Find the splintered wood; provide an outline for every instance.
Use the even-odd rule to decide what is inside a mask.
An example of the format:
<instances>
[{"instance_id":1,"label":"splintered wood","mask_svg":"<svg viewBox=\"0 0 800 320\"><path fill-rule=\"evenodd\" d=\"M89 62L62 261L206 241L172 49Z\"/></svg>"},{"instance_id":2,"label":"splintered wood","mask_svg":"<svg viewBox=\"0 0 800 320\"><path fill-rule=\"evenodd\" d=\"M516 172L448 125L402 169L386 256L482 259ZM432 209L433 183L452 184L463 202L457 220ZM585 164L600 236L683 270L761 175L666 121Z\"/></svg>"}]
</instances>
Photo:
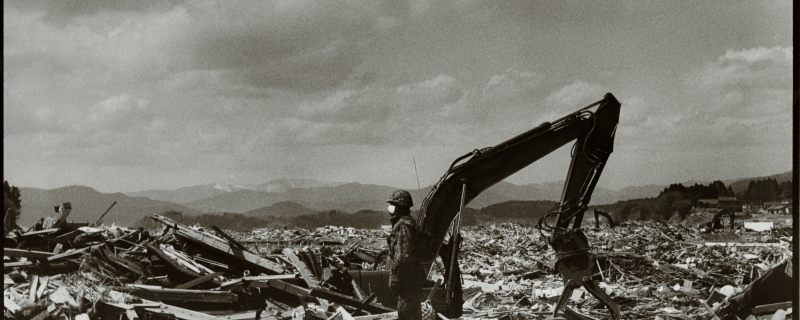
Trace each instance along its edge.
<instances>
[{"instance_id":1,"label":"splintered wood","mask_svg":"<svg viewBox=\"0 0 800 320\"><path fill-rule=\"evenodd\" d=\"M152 216L163 228L150 232L114 226L92 226L65 222L69 212L65 207L50 228L9 234L4 249L4 317L10 319L146 319L157 318L188 319L397 319L396 296L389 289L385 268L386 231L329 226L315 229L260 229L247 232L222 231L215 227L188 226L159 215ZM791 295L771 295L768 300L761 292L778 291L792 279L789 262L792 256L791 238L768 234L743 235L721 241L701 235L697 229L667 224L631 222L612 228L584 229L593 247L595 281L619 306L625 319L717 319L757 317L791 319ZM462 306L444 305L444 290L435 290L435 282L443 282L444 264L436 262L422 289L437 318L488 319L544 319L552 316L552 310L565 285L555 271L555 254L536 228L515 223L464 228L459 263L462 274ZM587 290L574 289L560 318L573 319L602 319L611 316Z\"/></svg>"}]
</instances>

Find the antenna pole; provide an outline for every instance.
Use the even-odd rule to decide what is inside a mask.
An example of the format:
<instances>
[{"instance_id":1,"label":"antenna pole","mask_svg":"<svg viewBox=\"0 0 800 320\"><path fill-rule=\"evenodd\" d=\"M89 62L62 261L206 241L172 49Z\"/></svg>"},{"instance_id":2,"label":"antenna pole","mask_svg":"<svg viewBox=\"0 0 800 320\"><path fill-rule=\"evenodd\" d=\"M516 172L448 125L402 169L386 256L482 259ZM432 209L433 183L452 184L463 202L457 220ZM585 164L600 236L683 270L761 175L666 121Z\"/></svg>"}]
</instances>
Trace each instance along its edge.
<instances>
[{"instance_id":1,"label":"antenna pole","mask_svg":"<svg viewBox=\"0 0 800 320\"><path fill-rule=\"evenodd\" d=\"M420 199L420 200L417 201L421 201L421 189L417 168L414 156L412 153L412 160L414 167L416 179L418 187L418 199Z\"/></svg>"}]
</instances>

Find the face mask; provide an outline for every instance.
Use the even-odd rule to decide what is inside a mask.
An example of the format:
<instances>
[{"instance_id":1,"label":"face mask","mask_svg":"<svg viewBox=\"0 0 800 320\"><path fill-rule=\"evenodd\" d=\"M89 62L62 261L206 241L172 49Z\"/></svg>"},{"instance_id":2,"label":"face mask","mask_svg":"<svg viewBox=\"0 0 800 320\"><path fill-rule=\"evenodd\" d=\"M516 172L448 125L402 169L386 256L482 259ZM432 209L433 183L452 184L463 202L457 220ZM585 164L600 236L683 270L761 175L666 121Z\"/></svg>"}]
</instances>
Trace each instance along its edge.
<instances>
[{"instance_id":1,"label":"face mask","mask_svg":"<svg viewBox=\"0 0 800 320\"><path fill-rule=\"evenodd\" d=\"M395 208L397 208L393 205L388 205L387 209L389 213L395 213Z\"/></svg>"}]
</instances>

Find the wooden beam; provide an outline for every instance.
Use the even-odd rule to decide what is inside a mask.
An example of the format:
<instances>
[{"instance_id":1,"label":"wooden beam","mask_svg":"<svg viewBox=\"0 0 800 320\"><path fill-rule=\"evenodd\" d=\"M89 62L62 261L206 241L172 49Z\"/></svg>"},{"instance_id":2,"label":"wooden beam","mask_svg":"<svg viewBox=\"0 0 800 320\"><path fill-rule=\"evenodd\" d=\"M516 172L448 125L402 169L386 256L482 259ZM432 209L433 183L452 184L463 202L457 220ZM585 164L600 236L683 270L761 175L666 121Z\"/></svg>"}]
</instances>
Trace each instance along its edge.
<instances>
[{"instance_id":1,"label":"wooden beam","mask_svg":"<svg viewBox=\"0 0 800 320\"><path fill-rule=\"evenodd\" d=\"M235 248L225 240L205 232L198 231L180 224L168 218L158 215L153 215L152 219L174 229L177 236L184 239L216 250L217 251L227 254L232 257L245 262L252 267L270 274L279 274L284 273L285 269L282 265L258 256L249 252Z\"/></svg>"},{"instance_id":2,"label":"wooden beam","mask_svg":"<svg viewBox=\"0 0 800 320\"><path fill-rule=\"evenodd\" d=\"M39 279L38 275L33 275L31 276L29 292L29 302L32 304L36 302L36 293L38 289Z\"/></svg>"},{"instance_id":3,"label":"wooden beam","mask_svg":"<svg viewBox=\"0 0 800 320\"><path fill-rule=\"evenodd\" d=\"M227 240L231 246L248 252L253 253L255 252L253 252L230 236L221 229L218 227L214 225L210 226L211 229L218 233L218 235Z\"/></svg>"},{"instance_id":4,"label":"wooden beam","mask_svg":"<svg viewBox=\"0 0 800 320\"><path fill-rule=\"evenodd\" d=\"M188 282L179 285L174 288L176 289L189 289L193 287L210 281L219 276L223 275L225 273L223 272L214 272L216 273L207 274L196 278Z\"/></svg>"},{"instance_id":5,"label":"wooden beam","mask_svg":"<svg viewBox=\"0 0 800 320\"><path fill-rule=\"evenodd\" d=\"M93 245L91 246L78 249L70 249L62 253L53 255L47 258L48 261L53 261L72 256L79 255L89 250L103 246L105 244L96 244L98 245Z\"/></svg>"},{"instance_id":6,"label":"wooden beam","mask_svg":"<svg viewBox=\"0 0 800 320\"><path fill-rule=\"evenodd\" d=\"M25 233L20 236L24 237L32 236L34 235L49 234L57 232L61 230L61 228L49 228L51 229L46 229L28 232Z\"/></svg>"},{"instance_id":7,"label":"wooden beam","mask_svg":"<svg viewBox=\"0 0 800 320\"><path fill-rule=\"evenodd\" d=\"M302 278L310 288L316 289L317 288L321 288L321 284L304 262L299 259L292 248L285 248L282 252L288 259L298 272Z\"/></svg>"},{"instance_id":8,"label":"wooden beam","mask_svg":"<svg viewBox=\"0 0 800 320\"><path fill-rule=\"evenodd\" d=\"M773 313L778 310L783 309L787 309L792 307L792 300L783 302L768 304L756 306L752 308L751 312L753 315L757 315L769 313Z\"/></svg>"},{"instance_id":9,"label":"wooden beam","mask_svg":"<svg viewBox=\"0 0 800 320\"><path fill-rule=\"evenodd\" d=\"M63 202L59 208L59 217L56 222L56 226L62 226L60 225L66 224L66 220L70 214L72 209L71 204L70 202Z\"/></svg>"},{"instance_id":10,"label":"wooden beam","mask_svg":"<svg viewBox=\"0 0 800 320\"><path fill-rule=\"evenodd\" d=\"M231 290L243 288L262 288L269 287L269 280L289 280L296 279L298 275L296 274L284 274L280 275L254 276L250 276L232 280L222 283L218 289L221 290Z\"/></svg>"},{"instance_id":11,"label":"wooden beam","mask_svg":"<svg viewBox=\"0 0 800 320\"><path fill-rule=\"evenodd\" d=\"M598 320L598 319L582 314L570 308L565 306L563 316L568 320Z\"/></svg>"},{"instance_id":12,"label":"wooden beam","mask_svg":"<svg viewBox=\"0 0 800 320\"><path fill-rule=\"evenodd\" d=\"M139 304L130 304L103 302L107 305L116 307L125 310L129 310L129 306L139 310L155 313L171 315L177 319L188 320L223 320L225 319L204 313L181 308L162 303L159 303L145 299L141 299L143 303ZM110 290L110 296L125 297L124 293L114 290Z\"/></svg>"},{"instance_id":13,"label":"wooden beam","mask_svg":"<svg viewBox=\"0 0 800 320\"><path fill-rule=\"evenodd\" d=\"M21 249L9 248L3 248L3 255L10 257L23 257L37 259L44 259L53 256L54 254L50 252L38 251Z\"/></svg>"},{"instance_id":14,"label":"wooden beam","mask_svg":"<svg viewBox=\"0 0 800 320\"><path fill-rule=\"evenodd\" d=\"M228 320L244 320L259 319L257 318L256 317L257 311L246 311L248 312L243 312L224 315L219 316L221 317Z\"/></svg>"},{"instance_id":15,"label":"wooden beam","mask_svg":"<svg viewBox=\"0 0 800 320\"><path fill-rule=\"evenodd\" d=\"M148 243L144 246L157 256L169 266L185 275L192 277L202 277L202 274L183 265L176 261L179 258L174 258L169 256L160 249L152 244Z\"/></svg>"},{"instance_id":16,"label":"wooden beam","mask_svg":"<svg viewBox=\"0 0 800 320\"><path fill-rule=\"evenodd\" d=\"M269 282L271 287L299 297L314 297L324 299L355 308L364 310L370 313L386 313L396 311L395 309L372 303L365 303L347 295L321 288L317 289L311 289L305 288L279 280L270 280Z\"/></svg>"},{"instance_id":17,"label":"wooden beam","mask_svg":"<svg viewBox=\"0 0 800 320\"><path fill-rule=\"evenodd\" d=\"M221 303L232 303L238 300L236 295L228 291L197 290L183 289L156 288L149 286L143 286L130 284L119 290L126 291L141 298L165 301L196 302Z\"/></svg>"},{"instance_id":18,"label":"wooden beam","mask_svg":"<svg viewBox=\"0 0 800 320\"><path fill-rule=\"evenodd\" d=\"M29 260L27 261L20 261L8 262L4 262L3 265L4 269L6 268L21 267L28 266L32 266L33 264L33 262Z\"/></svg>"},{"instance_id":19,"label":"wooden beam","mask_svg":"<svg viewBox=\"0 0 800 320\"><path fill-rule=\"evenodd\" d=\"M359 316L352 317L355 319L358 320L391 320L398 319L398 313L395 311L393 312L378 314Z\"/></svg>"}]
</instances>

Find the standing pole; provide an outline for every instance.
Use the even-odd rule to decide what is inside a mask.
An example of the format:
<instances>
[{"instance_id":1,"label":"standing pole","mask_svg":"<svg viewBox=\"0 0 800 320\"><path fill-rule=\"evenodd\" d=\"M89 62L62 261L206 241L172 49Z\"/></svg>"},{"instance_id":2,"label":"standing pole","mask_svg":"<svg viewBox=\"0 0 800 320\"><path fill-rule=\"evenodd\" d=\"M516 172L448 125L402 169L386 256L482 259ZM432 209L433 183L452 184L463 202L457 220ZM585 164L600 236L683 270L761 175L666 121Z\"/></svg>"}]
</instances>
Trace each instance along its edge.
<instances>
[{"instance_id":1,"label":"standing pole","mask_svg":"<svg viewBox=\"0 0 800 320\"><path fill-rule=\"evenodd\" d=\"M94 224L96 226L101 222L104 217L117 203L117 202L115 199L113 202L98 219Z\"/></svg>"},{"instance_id":2,"label":"standing pole","mask_svg":"<svg viewBox=\"0 0 800 320\"><path fill-rule=\"evenodd\" d=\"M415 172L416 179L418 187L418 201L421 201L422 197L421 196L421 187L419 179L419 177L415 160L413 153L412 155L412 160Z\"/></svg>"},{"instance_id":3,"label":"standing pole","mask_svg":"<svg viewBox=\"0 0 800 320\"><path fill-rule=\"evenodd\" d=\"M452 292L452 284L455 279L454 274L455 270L458 266L456 263L458 253L458 249L455 241L460 231L461 217L464 211L466 191L467 185L465 180L462 180L462 192L460 202L460 209L453 223L453 227L450 240L451 250L450 265L448 271L448 278L446 292L446 303L450 303Z\"/></svg>"}]
</instances>

